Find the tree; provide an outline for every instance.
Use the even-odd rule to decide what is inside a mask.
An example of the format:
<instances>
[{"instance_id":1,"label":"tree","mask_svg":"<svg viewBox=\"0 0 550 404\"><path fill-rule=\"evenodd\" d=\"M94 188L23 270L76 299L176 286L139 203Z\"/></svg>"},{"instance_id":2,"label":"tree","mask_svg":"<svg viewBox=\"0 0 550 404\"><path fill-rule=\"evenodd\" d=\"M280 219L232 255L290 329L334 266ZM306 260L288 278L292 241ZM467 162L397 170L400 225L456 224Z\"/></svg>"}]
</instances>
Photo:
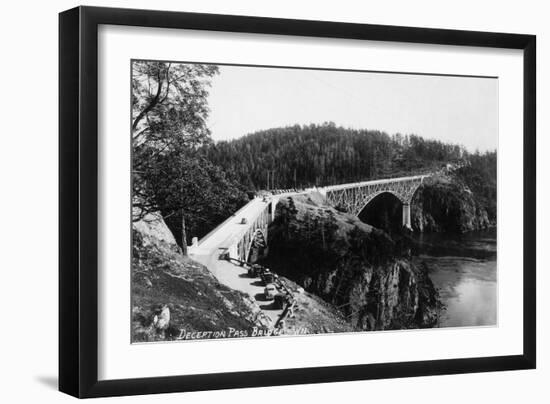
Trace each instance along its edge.
<instances>
[{"instance_id":1,"label":"tree","mask_svg":"<svg viewBox=\"0 0 550 404\"><path fill-rule=\"evenodd\" d=\"M210 133L206 125L206 120L209 113L207 100L211 77L220 72L216 65L189 64L158 62L154 61L135 61L132 66L132 132L134 144L141 144L145 142L155 142L160 149L170 146L175 142L184 143L186 147L197 147L208 141Z\"/></svg>"},{"instance_id":2,"label":"tree","mask_svg":"<svg viewBox=\"0 0 550 404\"><path fill-rule=\"evenodd\" d=\"M225 176L224 172L203 157L199 148L212 143L207 122L209 112L208 101L208 90L212 77L220 71L216 65L172 63L152 61L135 61L132 65L132 120L133 172L133 221L142 220L148 213L160 211L184 252L186 251L186 234L203 235L223 216L243 202L243 194L239 186Z\"/></svg>"}]
</instances>

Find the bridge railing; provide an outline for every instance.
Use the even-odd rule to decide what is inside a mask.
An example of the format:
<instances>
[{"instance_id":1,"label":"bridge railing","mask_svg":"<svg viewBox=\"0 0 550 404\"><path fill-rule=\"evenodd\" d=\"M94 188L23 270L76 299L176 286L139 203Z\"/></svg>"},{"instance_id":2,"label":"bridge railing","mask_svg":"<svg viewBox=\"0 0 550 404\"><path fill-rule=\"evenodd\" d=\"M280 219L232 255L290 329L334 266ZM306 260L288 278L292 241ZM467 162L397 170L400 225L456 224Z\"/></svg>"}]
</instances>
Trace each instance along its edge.
<instances>
[{"instance_id":1,"label":"bridge railing","mask_svg":"<svg viewBox=\"0 0 550 404\"><path fill-rule=\"evenodd\" d=\"M365 183L389 180L393 180L395 181L417 177L424 177L433 175L445 171L445 167L435 166L430 168L419 170L412 170L412 172L399 172L385 175L383 179L367 179L350 183L330 185L315 185L308 187L302 187L283 189L269 189L258 191L257 195L279 195L289 193L295 193L297 194L306 193L316 189L321 189L329 187L336 187L340 186ZM459 168L465 165L465 163L452 163L453 167Z\"/></svg>"},{"instance_id":2,"label":"bridge railing","mask_svg":"<svg viewBox=\"0 0 550 404\"><path fill-rule=\"evenodd\" d=\"M385 184L389 184L399 182L404 182L418 180L422 180L430 175L418 175L406 177L392 178L378 180L357 182L338 185L328 186L319 188L319 190L326 192L345 189L363 187L363 186Z\"/></svg>"},{"instance_id":3,"label":"bridge railing","mask_svg":"<svg viewBox=\"0 0 550 404\"><path fill-rule=\"evenodd\" d=\"M433 169L428 171L415 172L414 175L404 176L393 176L391 175L382 179L377 179L357 181L352 183L338 184L334 185L316 186L305 188L275 189L258 191L258 195L265 196L276 196L288 194L295 194L297 195L314 191L329 191L335 189L340 189L351 188L359 186L373 184L373 185L394 182L405 181L428 177L437 174L447 171L444 167L438 170Z\"/></svg>"},{"instance_id":4,"label":"bridge railing","mask_svg":"<svg viewBox=\"0 0 550 404\"><path fill-rule=\"evenodd\" d=\"M240 259L246 259L250 251L250 247L257 231L260 230L263 232L263 236L267 238L267 228L269 225L271 216L269 212L269 203L253 218L251 220L247 225L246 231L241 232L239 235L231 239L229 250L236 244L237 248L237 254Z\"/></svg>"}]
</instances>

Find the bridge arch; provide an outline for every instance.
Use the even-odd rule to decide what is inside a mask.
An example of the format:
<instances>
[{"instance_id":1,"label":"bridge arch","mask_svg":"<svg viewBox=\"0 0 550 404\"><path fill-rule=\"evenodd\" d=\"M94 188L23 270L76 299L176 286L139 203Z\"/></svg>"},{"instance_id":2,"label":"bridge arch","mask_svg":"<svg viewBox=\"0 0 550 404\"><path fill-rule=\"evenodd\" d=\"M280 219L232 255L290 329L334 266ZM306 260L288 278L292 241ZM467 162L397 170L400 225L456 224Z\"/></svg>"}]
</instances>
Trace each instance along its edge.
<instances>
[{"instance_id":1,"label":"bridge arch","mask_svg":"<svg viewBox=\"0 0 550 404\"><path fill-rule=\"evenodd\" d=\"M379 196L385 194L389 194L396 198L398 200L403 204L408 203L408 197L399 192L395 191L390 188L390 189L376 191L366 196L362 202L364 206L358 211L360 212L367 207L367 205Z\"/></svg>"},{"instance_id":2,"label":"bridge arch","mask_svg":"<svg viewBox=\"0 0 550 404\"><path fill-rule=\"evenodd\" d=\"M357 216L360 220L373 226L390 232L399 231L405 224L403 219L404 217L403 207L405 204L403 196L389 190L378 192L367 199L364 205L359 211Z\"/></svg>"},{"instance_id":3,"label":"bridge arch","mask_svg":"<svg viewBox=\"0 0 550 404\"><path fill-rule=\"evenodd\" d=\"M402 204L402 226L411 229L411 222L410 205L414 194L423 182L425 175L415 176L363 182L351 184L346 184L338 186L331 186L323 188L321 192L326 196L326 200L333 206L340 207L347 212L358 216L370 202L380 195L387 193L391 194L397 198Z\"/></svg>"},{"instance_id":4,"label":"bridge arch","mask_svg":"<svg viewBox=\"0 0 550 404\"><path fill-rule=\"evenodd\" d=\"M258 228L254 232L249 243L247 250L246 257L246 261L250 263L256 262L259 258L265 254L267 247L267 239L266 235L262 229Z\"/></svg>"}]
</instances>

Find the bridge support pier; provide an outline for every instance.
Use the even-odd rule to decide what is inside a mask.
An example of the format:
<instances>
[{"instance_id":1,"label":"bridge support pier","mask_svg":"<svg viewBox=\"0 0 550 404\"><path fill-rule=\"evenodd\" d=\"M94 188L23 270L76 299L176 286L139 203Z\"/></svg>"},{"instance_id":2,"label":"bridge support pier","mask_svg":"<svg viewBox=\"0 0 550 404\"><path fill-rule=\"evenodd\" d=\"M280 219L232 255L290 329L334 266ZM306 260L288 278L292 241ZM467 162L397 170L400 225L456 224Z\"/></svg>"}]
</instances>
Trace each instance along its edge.
<instances>
[{"instance_id":1,"label":"bridge support pier","mask_svg":"<svg viewBox=\"0 0 550 404\"><path fill-rule=\"evenodd\" d=\"M412 230L411 221L410 203L404 203L403 206L402 215L402 219L403 227L410 229L408 230Z\"/></svg>"}]
</instances>

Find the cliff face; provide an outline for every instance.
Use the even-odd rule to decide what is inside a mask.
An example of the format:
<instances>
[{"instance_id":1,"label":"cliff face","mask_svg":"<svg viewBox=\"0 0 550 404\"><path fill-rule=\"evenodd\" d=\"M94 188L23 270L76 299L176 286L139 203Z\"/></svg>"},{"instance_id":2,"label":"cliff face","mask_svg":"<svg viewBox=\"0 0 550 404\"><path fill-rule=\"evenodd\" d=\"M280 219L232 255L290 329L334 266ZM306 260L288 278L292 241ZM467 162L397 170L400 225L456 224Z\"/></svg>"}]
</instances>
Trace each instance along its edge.
<instances>
[{"instance_id":1,"label":"cliff face","mask_svg":"<svg viewBox=\"0 0 550 404\"><path fill-rule=\"evenodd\" d=\"M133 224L132 279L132 342L142 342L164 340L174 340L198 331L202 333L203 338L216 338L216 332L235 330L249 330L255 328L267 328L270 323L253 299L244 294L221 285L206 267L182 255L173 237L161 217L151 214L143 220Z\"/></svg>"},{"instance_id":2,"label":"cliff face","mask_svg":"<svg viewBox=\"0 0 550 404\"><path fill-rule=\"evenodd\" d=\"M323 295L337 306L345 305L348 318L355 327L362 330L376 330L433 327L437 324L439 304L436 291L428 276L425 268L415 266L405 259L395 259L379 265L373 266L358 265L349 267L344 260L339 266L318 279L317 283L323 286Z\"/></svg>"},{"instance_id":3,"label":"cliff face","mask_svg":"<svg viewBox=\"0 0 550 404\"><path fill-rule=\"evenodd\" d=\"M306 290L319 296L339 309L356 330L376 330L429 327L436 325L440 307L437 292L427 274L427 268L413 265L402 252L406 250L400 241L393 240L385 233L360 221L354 217L337 211L323 204L319 198L301 196L281 200L277 207L277 218L270 230L270 251L266 261L275 270L302 285Z\"/></svg>"},{"instance_id":4,"label":"cliff face","mask_svg":"<svg viewBox=\"0 0 550 404\"><path fill-rule=\"evenodd\" d=\"M338 310L331 304L314 294L304 290L301 286L289 279L281 276L280 278L284 281L288 289L292 291L296 304L293 316L286 317L284 326L283 333L288 335L333 333L350 332L355 331L355 329L339 310Z\"/></svg>"},{"instance_id":5,"label":"cliff face","mask_svg":"<svg viewBox=\"0 0 550 404\"><path fill-rule=\"evenodd\" d=\"M411 207L411 218L413 230L420 232L447 232L462 233L470 231L487 229L495 223L490 220L487 212L474 193L464 184L458 178L439 176L426 181L416 192Z\"/></svg>"}]
</instances>

